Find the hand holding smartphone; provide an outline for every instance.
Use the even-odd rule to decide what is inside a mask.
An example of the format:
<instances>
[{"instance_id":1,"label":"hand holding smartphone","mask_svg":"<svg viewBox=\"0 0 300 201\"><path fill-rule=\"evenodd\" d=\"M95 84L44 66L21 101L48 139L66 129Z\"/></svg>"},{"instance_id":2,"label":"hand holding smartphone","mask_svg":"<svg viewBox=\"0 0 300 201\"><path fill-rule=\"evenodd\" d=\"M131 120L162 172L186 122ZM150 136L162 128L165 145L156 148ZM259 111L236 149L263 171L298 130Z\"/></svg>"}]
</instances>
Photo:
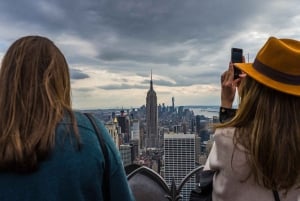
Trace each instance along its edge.
<instances>
[{"instance_id":1,"label":"hand holding smartphone","mask_svg":"<svg viewBox=\"0 0 300 201\"><path fill-rule=\"evenodd\" d=\"M243 49L237 48L231 48L231 62L234 63L242 63L243 61ZM235 79L239 78L239 74L241 74L242 73L240 69L239 69L234 66L234 79Z\"/></svg>"}]
</instances>

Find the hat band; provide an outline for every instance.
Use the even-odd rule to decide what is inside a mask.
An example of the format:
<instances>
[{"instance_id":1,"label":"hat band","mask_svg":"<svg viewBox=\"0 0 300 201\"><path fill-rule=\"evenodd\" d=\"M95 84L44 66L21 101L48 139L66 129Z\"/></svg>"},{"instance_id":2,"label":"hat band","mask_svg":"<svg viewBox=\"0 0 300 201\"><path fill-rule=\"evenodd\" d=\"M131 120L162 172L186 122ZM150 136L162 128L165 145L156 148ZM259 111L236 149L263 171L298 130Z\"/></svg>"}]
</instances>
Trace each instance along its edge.
<instances>
[{"instance_id":1,"label":"hat band","mask_svg":"<svg viewBox=\"0 0 300 201\"><path fill-rule=\"evenodd\" d=\"M253 64L253 68L255 69L262 74L276 81L287 84L296 85L300 85L300 76L295 75L291 75L281 72L275 70L266 65L265 65L258 60L256 58Z\"/></svg>"}]
</instances>

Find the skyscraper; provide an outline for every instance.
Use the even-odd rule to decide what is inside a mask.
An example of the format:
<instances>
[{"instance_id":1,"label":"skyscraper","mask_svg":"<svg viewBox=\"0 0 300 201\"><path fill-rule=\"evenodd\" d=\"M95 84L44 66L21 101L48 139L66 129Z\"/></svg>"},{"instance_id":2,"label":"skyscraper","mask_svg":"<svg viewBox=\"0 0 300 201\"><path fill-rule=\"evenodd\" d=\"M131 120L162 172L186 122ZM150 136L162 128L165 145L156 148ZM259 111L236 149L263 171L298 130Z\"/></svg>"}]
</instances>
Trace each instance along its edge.
<instances>
[{"instance_id":1,"label":"skyscraper","mask_svg":"<svg viewBox=\"0 0 300 201\"><path fill-rule=\"evenodd\" d=\"M195 134L177 134L171 133L173 134L164 134L164 152L165 156L164 177L165 181L170 185L173 179L178 187L183 178L195 168ZM183 196L182 201L189 201L189 195L191 191L195 186L195 176L192 176L187 182L181 190L181 195Z\"/></svg>"},{"instance_id":2,"label":"skyscraper","mask_svg":"<svg viewBox=\"0 0 300 201\"><path fill-rule=\"evenodd\" d=\"M175 110L175 104L174 101L175 103L175 98L173 96L172 99L172 112L176 111Z\"/></svg>"},{"instance_id":3,"label":"skyscraper","mask_svg":"<svg viewBox=\"0 0 300 201\"><path fill-rule=\"evenodd\" d=\"M146 100L146 127L145 146L147 148L158 148L158 138L159 140L158 133L158 121L157 102L157 98L156 93L153 88L152 75L152 70L151 72L150 89L148 90Z\"/></svg>"}]
</instances>

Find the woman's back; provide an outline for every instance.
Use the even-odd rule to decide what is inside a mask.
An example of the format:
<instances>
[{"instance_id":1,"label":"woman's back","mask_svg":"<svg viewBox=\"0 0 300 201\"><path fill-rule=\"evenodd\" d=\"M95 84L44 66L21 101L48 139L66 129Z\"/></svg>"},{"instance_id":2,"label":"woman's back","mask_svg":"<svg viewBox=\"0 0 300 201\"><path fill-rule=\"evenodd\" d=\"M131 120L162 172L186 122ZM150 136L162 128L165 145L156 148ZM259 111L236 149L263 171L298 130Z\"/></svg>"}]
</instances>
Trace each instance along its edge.
<instances>
[{"instance_id":1,"label":"woman's back","mask_svg":"<svg viewBox=\"0 0 300 201\"><path fill-rule=\"evenodd\" d=\"M66 129L70 128L71 123L66 120L58 124L56 131L56 144L54 149L49 158L40 163L38 171L28 174L22 174L11 172L4 172L0 173L0 201L20 200L25 201L39 200L48 201L60 201L70 200L74 201L101 200L103 195L101 190L102 182L103 170L105 163L101 149L96 135L92 127L89 122L83 114L76 113L76 118L78 122L78 127L81 140L81 149L77 150L75 137L71 134L66 134ZM111 175L110 179L112 192L111 196L112 200L132 200L127 184L124 181L125 173L114 143L107 134L102 124L100 128L103 132L103 135L110 154ZM114 192L112 188L116 188L118 192Z\"/></svg>"},{"instance_id":2,"label":"woman's back","mask_svg":"<svg viewBox=\"0 0 300 201\"><path fill-rule=\"evenodd\" d=\"M222 85L221 98L221 106L231 107L236 88L238 89L239 101L238 109L232 119L216 126L215 141L205 168L217 171L214 181L214 200L274 200L279 192L281 200L299 200L300 174L300 163L299 159L300 151L300 118L298 110L300 106L300 41L289 39L278 39L274 37L270 37L256 55L253 63L230 63L228 71L221 76ZM234 79L234 66L242 71L238 78Z\"/></svg>"},{"instance_id":3,"label":"woman's back","mask_svg":"<svg viewBox=\"0 0 300 201\"><path fill-rule=\"evenodd\" d=\"M271 190L262 187L256 184L252 176L246 180L246 179L250 170L250 168L246 160L246 156L247 152L241 145L238 145L238 148L234 149L233 137L235 128L221 128L216 130L214 137L215 142L213 146L206 164L206 169L215 169L219 171L215 176L213 185L213 200L216 201L272 201L275 199L274 198ZM281 201L300 201L300 189L296 189L296 185L294 188L290 190L286 196L286 198L283 194L283 192L279 192Z\"/></svg>"}]
</instances>

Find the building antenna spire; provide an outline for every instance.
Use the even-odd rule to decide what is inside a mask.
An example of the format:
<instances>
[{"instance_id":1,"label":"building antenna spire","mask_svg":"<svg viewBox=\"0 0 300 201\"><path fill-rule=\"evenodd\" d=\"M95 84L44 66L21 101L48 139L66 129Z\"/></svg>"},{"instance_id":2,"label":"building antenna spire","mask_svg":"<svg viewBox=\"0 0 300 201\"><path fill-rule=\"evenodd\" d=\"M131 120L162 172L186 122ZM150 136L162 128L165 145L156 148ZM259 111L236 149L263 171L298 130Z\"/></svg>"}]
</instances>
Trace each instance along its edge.
<instances>
[{"instance_id":1,"label":"building antenna spire","mask_svg":"<svg viewBox=\"0 0 300 201\"><path fill-rule=\"evenodd\" d=\"M152 77L152 68L151 70L151 75L150 86L150 90L153 90L153 86Z\"/></svg>"}]
</instances>

